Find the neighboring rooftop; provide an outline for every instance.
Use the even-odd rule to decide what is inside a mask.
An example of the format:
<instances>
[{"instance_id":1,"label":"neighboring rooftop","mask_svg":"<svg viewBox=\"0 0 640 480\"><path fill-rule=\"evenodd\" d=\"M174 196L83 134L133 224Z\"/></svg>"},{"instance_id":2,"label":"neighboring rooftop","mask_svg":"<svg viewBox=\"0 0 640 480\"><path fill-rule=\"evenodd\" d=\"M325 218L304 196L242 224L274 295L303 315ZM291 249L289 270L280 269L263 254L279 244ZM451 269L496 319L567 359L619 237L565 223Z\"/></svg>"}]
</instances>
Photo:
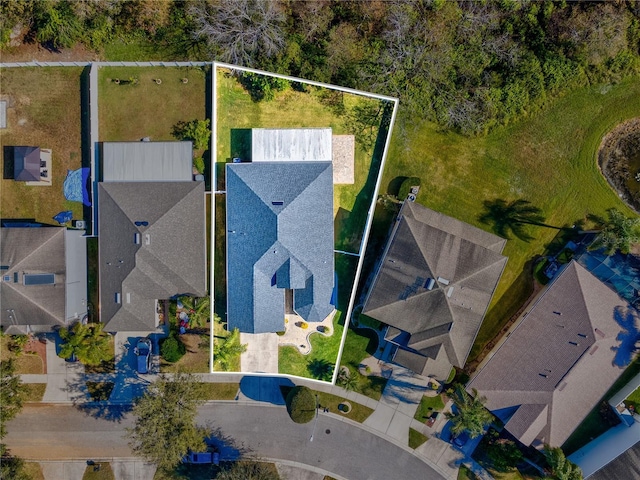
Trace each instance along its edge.
<instances>
[{"instance_id":1,"label":"neighboring rooftop","mask_svg":"<svg viewBox=\"0 0 640 480\"><path fill-rule=\"evenodd\" d=\"M47 331L54 326L63 326L76 319L81 319L87 312L86 240L83 236L84 231L74 231L61 227L37 226L23 227L16 226L0 228L0 301L2 305L0 323L4 328L5 333L14 334L32 331Z\"/></svg>"},{"instance_id":2,"label":"neighboring rooftop","mask_svg":"<svg viewBox=\"0 0 640 480\"><path fill-rule=\"evenodd\" d=\"M192 143L187 141L174 142L154 142L141 141L137 142L103 142L102 147L102 156L100 160L102 168L102 182L118 182L125 181L134 182L157 181L193 181L192 166L193 151Z\"/></svg>"},{"instance_id":3,"label":"neighboring rooftop","mask_svg":"<svg viewBox=\"0 0 640 480\"><path fill-rule=\"evenodd\" d=\"M251 144L252 148L252 162L276 161L280 162L321 161L332 162L332 128L302 128L280 129L254 128L252 132Z\"/></svg>"},{"instance_id":4,"label":"neighboring rooftop","mask_svg":"<svg viewBox=\"0 0 640 480\"><path fill-rule=\"evenodd\" d=\"M588 477L589 480L611 480L634 479L640 478L640 440L635 445L623 453L614 460Z\"/></svg>"},{"instance_id":5,"label":"neighboring rooftop","mask_svg":"<svg viewBox=\"0 0 640 480\"><path fill-rule=\"evenodd\" d=\"M363 313L393 327L388 329L386 339L399 346L393 361L418 373L444 380L449 375L452 365L463 367L507 260L501 253L507 240L412 202L404 202L389 240L373 283L365 302Z\"/></svg>"},{"instance_id":6,"label":"neighboring rooftop","mask_svg":"<svg viewBox=\"0 0 640 480\"><path fill-rule=\"evenodd\" d=\"M334 286L333 188L331 162L269 162L228 164L226 174L227 204L227 312L229 327L248 333L264 333L284 330L285 290L293 290L293 310L306 320L312 322L321 321L335 309L331 303Z\"/></svg>"},{"instance_id":7,"label":"neighboring rooftop","mask_svg":"<svg viewBox=\"0 0 640 480\"><path fill-rule=\"evenodd\" d=\"M156 299L166 299L179 294L206 296L206 272L204 182L184 182L117 182L99 183L98 188L100 275L100 297L101 319L105 324L105 331L150 331L156 328L155 303Z\"/></svg>"},{"instance_id":8,"label":"neighboring rooftop","mask_svg":"<svg viewBox=\"0 0 640 480\"><path fill-rule=\"evenodd\" d=\"M556 447L562 445L604 395L623 371L622 359L627 357L623 347L622 326L629 312L628 303L573 260L530 308L524 319L468 385L469 390L475 387L479 394L487 398L486 406L505 422L505 428L524 444L539 447L546 443Z\"/></svg>"}]
</instances>

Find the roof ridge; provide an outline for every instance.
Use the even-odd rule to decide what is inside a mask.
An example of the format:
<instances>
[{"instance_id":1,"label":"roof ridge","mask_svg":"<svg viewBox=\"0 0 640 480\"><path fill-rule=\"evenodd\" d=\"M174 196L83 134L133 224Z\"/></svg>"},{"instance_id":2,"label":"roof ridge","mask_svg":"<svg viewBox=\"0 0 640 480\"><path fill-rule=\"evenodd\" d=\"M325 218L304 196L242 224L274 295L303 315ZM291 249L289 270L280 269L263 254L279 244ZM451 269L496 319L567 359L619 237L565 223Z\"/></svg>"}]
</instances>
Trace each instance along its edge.
<instances>
[{"instance_id":1,"label":"roof ridge","mask_svg":"<svg viewBox=\"0 0 640 480\"><path fill-rule=\"evenodd\" d=\"M506 262L509 258L499 254L498 254L490 250L485 248L489 252L494 253L500 257L495 261L471 273L465 277L455 281L452 285L457 285L463 281L465 281L490 268L501 262Z\"/></svg>"},{"instance_id":2,"label":"roof ridge","mask_svg":"<svg viewBox=\"0 0 640 480\"><path fill-rule=\"evenodd\" d=\"M32 299L25 295L20 289L15 289L14 283L6 282L5 281L4 286L9 286L12 291L24 298L30 303L34 305L57 321L59 321L57 316L48 309L43 306L40 302L36 302ZM62 322L66 323L66 310L64 315ZM66 282L65 284L65 295L66 293ZM24 324L20 323L19 326Z\"/></svg>"},{"instance_id":3,"label":"roof ridge","mask_svg":"<svg viewBox=\"0 0 640 480\"><path fill-rule=\"evenodd\" d=\"M40 227L43 228L51 228L60 229L49 237L35 249L25 256L15 265L11 266L11 270L16 270L23 263L50 242L66 229L62 227ZM66 241L66 237L64 240Z\"/></svg>"},{"instance_id":4,"label":"roof ridge","mask_svg":"<svg viewBox=\"0 0 640 480\"><path fill-rule=\"evenodd\" d=\"M275 215L278 220L280 214L285 212L290 206L294 204L296 199L297 199L313 185L319 181L321 174L325 172L327 168L331 165L331 162L319 161L314 162L308 162L311 163L327 163L326 167L319 170L311 182L308 182L304 188L298 192L298 194L294 197L289 202L281 211Z\"/></svg>"}]
</instances>

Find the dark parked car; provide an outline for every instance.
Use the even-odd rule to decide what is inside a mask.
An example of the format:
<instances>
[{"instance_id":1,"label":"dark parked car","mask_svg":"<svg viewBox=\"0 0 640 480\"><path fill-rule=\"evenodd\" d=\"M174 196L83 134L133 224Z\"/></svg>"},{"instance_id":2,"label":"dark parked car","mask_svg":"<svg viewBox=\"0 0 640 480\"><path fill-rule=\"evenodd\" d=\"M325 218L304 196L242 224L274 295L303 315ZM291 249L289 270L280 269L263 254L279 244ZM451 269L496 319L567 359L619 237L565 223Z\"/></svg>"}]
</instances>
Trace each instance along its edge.
<instances>
[{"instance_id":1,"label":"dark parked car","mask_svg":"<svg viewBox=\"0 0 640 480\"><path fill-rule=\"evenodd\" d=\"M469 435L468 432L464 431L459 435L453 438L453 444L459 447L461 447L465 445L469 439Z\"/></svg>"},{"instance_id":2,"label":"dark parked car","mask_svg":"<svg viewBox=\"0 0 640 480\"><path fill-rule=\"evenodd\" d=\"M149 373L150 367L150 363L152 348L152 344L151 340L147 337L138 340L137 344L134 350L137 357L137 369L138 373L143 374Z\"/></svg>"}]
</instances>

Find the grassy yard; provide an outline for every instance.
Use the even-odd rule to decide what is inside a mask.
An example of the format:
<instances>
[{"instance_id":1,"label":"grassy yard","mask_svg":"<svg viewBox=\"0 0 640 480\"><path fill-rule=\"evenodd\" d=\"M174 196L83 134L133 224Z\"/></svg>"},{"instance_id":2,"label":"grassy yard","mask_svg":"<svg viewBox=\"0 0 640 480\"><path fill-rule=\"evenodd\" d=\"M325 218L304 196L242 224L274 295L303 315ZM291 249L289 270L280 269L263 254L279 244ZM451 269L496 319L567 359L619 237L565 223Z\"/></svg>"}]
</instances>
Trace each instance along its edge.
<instances>
[{"instance_id":1,"label":"grassy yard","mask_svg":"<svg viewBox=\"0 0 640 480\"><path fill-rule=\"evenodd\" d=\"M409 435L408 444L410 448L415 449L426 442L429 438L429 437L414 429L410 427L409 431Z\"/></svg>"},{"instance_id":2,"label":"grassy yard","mask_svg":"<svg viewBox=\"0 0 640 480\"><path fill-rule=\"evenodd\" d=\"M161 372L166 373L174 373L178 371L183 371L193 373L209 373L209 359L210 355L209 344L209 335L193 333L179 335L179 339L186 347L186 354L176 362L172 363L167 362L161 358ZM201 331L210 332L208 327Z\"/></svg>"},{"instance_id":3,"label":"grassy yard","mask_svg":"<svg viewBox=\"0 0 640 480\"><path fill-rule=\"evenodd\" d=\"M206 92L207 84L205 71L200 67L102 67L99 73L99 133L100 141L137 141L144 137L150 137L152 141L173 140L172 129L179 121L201 120L206 118ZM124 84L131 78L137 78L138 84ZM153 80L160 78L162 83L157 85ZM186 84L182 82L183 77L189 80ZM114 79L120 79L120 84L115 84Z\"/></svg>"},{"instance_id":4,"label":"grassy yard","mask_svg":"<svg viewBox=\"0 0 640 480\"><path fill-rule=\"evenodd\" d=\"M510 126L499 128L487 136L470 138L442 130L433 124L401 116L395 128L383 181L383 190L398 176L416 176L423 180L417 202L490 231L489 226L479 224L478 217L483 211L483 201L525 199L543 210L549 225L570 226L583 220L589 214L603 215L608 208L615 207L628 214L632 213L617 197L598 170L595 154L603 135L621 121L640 115L640 80L632 79L616 85L598 86L579 89L559 99L548 109ZM541 253L556 234L556 230L538 227L529 227L534 239L529 243L514 239L509 241L504 251L509 260L470 357L474 358L495 335L531 292L532 282L528 263L531 258Z\"/></svg>"},{"instance_id":5,"label":"grassy yard","mask_svg":"<svg viewBox=\"0 0 640 480\"><path fill-rule=\"evenodd\" d=\"M28 477L32 480L44 480L44 476L42 472L42 469L39 463L35 462L25 462L25 466L24 469L27 473Z\"/></svg>"},{"instance_id":6,"label":"grassy yard","mask_svg":"<svg viewBox=\"0 0 640 480\"><path fill-rule=\"evenodd\" d=\"M633 404L636 413L640 407L640 387L639 387L630 395L625 399L625 403L628 407Z\"/></svg>"},{"instance_id":7,"label":"grassy yard","mask_svg":"<svg viewBox=\"0 0 640 480\"><path fill-rule=\"evenodd\" d=\"M0 182L0 218L33 218L37 221L50 224L58 224L51 218L61 211L72 210L74 219L83 219L83 207L81 203L66 200L63 193L63 183L68 171L82 167L83 153L81 149L81 85L83 74L83 68L47 68L44 76L42 68L29 68L4 68L0 73L0 79L2 99L7 100L7 129L0 130L0 142L3 147L14 146L35 146L52 149L52 165L49 170L52 180L52 186L28 186L23 182L13 181L13 165L6 161L5 148L0 151L3 167L3 176Z\"/></svg>"},{"instance_id":8,"label":"grassy yard","mask_svg":"<svg viewBox=\"0 0 640 480\"><path fill-rule=\"evenodd\" d=\"M370 408L352 401L348 401L352 409L347 413L343 414L345 417L360 423L364 422L373 412L374 410ZM312 391L317 395L319 404L323 407L327 407L333 413L339 413L338 406L346 400L342 397L319 391Z\"/></svg>"},{"instance_id":9,"label":"grassy yard","mask_svg":"<svg viewBox=\"0 0 640 480\"><path fill-rule=\"evenodd\" d=\"M230 371L239 372L241 369L241 356L239 353L229 360L227 368L220 364L220 362L214 359L214 371ZM215 321L214 326L214 343L226 339L230 334L230 332L226 330L226 322L221 321Z\"/></svg>"},{"instance_id":10,"label":"grassy yard","mask_svg":"<svg viewBox=\"0 0 640 480\"><path fill-rule=\"evenodd\" d=\"M234 400L238 393L239 388L240 388L238 383L207 383L202 383L204 391L204 398L207 400Z\"/></svg>"},{"instance_id":11,"label":"grassy yard","mask_svg":"<svg viewBox=\"0 0 640 480\"><path fill-rule=\"evenodd\" d=\"M4 361L13 358L16 370L16 374L40 374L44 373L44 365L42 359L39 355L32 353L27 353L23 352L19 354L12 353L9 348L11 336L7 335L2 335L0 338L0 360Z\"/></svg>"},{"instance_id":12,"label":"grassy yard","mask_svg":"<svg viewBox=\"0 0 640 480\"><path fill-rule=\"evenodd\" d=\"M444 404L440 394L433 397L427 396L423 396L421 400L417 410L414 416L415 419L421 421L426 421L430 417L433 412L440 412L444 408Z\"/></svg>"},{"instance_id":13,"label":"grassy yard","mask_svg":"<svg viewBox=\"0 0 640 480\"><path fill-rule=\"evenodd\" d=\"M82 480L114 480L115 478L110 463L106 462L97 462L92 465L87 465Z\"/></svg>"},{"instance_id":14,"label":"grassy yard","mask_svg":"<svg viewBox=\"0 0 640 480\"><path fill-rule=\"evenodd\" d=\"M46 388L46 383L31 383L29 384L23 384L26 391L25 402L41 402L43 398Z\"/></svg>"},{"instance_id":15,"label":"grassy yard","mask_svg":"<svg viewBox=\"0 0 640 480\"><path fill-rule=\"evenodd\" d=\"M105 401L109 400L109 399L114 387L114 382L95 382L87 381L86 384L87 389L92 401Z\"/></svg>"}]
</instances>

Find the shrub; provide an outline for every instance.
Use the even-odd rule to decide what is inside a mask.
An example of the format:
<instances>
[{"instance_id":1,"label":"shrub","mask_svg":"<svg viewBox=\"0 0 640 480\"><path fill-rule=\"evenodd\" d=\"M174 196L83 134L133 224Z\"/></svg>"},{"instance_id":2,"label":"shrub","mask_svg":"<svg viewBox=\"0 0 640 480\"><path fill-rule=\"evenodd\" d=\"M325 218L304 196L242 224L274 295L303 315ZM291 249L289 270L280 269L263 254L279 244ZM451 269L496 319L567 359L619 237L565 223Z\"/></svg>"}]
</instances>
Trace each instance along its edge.
<instances>
[{"instance_id":1,"label":"shrub","mask_svg":"<svg viewBox=\"0 0 640 480\"><path fill-rule=\"evenodd\" d=\"M186 352L186 348L182 341L177 338L175 333L171 333L170 336L165 339L164 340L161 345L160 352L163 359L168 362L173 363L179 360Z\"/></svg>"},{"instance_id":2,"label":"shrub","mask_svg":"<svg viewBox=\"0 0 640 480\"><path fill-rule=\"evenodd\" d=\"M204 159L201 157L195 157L193 161L193 165L196 170L199 174L204 174L205 170L205 166Z\"/></svg>"},{"instance_id":3,"label":"shrub","mask_svg":"<svg viewBox=\"0 0 640 480\"><path fill-rule=\"evenodd\" d=\"M239 80L241 84L250 95L254 102L267 101L272 101L275 97L275 92L282 91L288 88L290 85L290 81L277 77L273 77L249 72L245 72L240 75Z\"/></svg>"},{"instance_id":4,"label":"shrub","mask_svg":"<svg viewBox=\"0 0 640 480\"><path fill-rule=\"evenodd\" d=\"M309 325L308 324L308 323L303 321L301 322L300 323L300 328L305 329L307 329Z\"/></svg>"},{"instance_id":5,"label":"shrub","mask_svg":"<svg viewBox=\"0 0 640 480\"><path fill-rule=\"evenodd\" d=\"M182 121L173 126L172 135L179 140L189 140L193 142L194 149L198 150L202 150L208 147L211 134L209 119L201 120L194 119L194 120L188 122Z\"/></svg>"},{"instance_id":6,"label":"shrub","mask_svg":"<svg viewBox=\"0 0 640 480\"><path fill-rule=\"evenodd\" d=\"M403 181L399 189L398 195L398 199L403 200L407 197L411 190L411 186L420 186L421 180L417 177L409 177Z\"/></svg>"},{"instance_id":7,"label":"shrub","mask_svg":"<svg viewBox=\"0 0 640 480\"><path fill-rule=\"evenodd\" d=\"M275 333L279 336L284 336L286 332L287 331L279 331Z\"/></svg>"},{"instance_id":8,"label":"shrub","mask_svg":"<svg viewBox=\"0 0 640 480\"><path fill-rule=\"evenodd\" d=\"M295 386L288 394L286 400L287 411L294 422L302 424L310 422L314 417L316 413L316 401L312 392L308 387L302 386Z\"/></svg>"}]
</instances>

